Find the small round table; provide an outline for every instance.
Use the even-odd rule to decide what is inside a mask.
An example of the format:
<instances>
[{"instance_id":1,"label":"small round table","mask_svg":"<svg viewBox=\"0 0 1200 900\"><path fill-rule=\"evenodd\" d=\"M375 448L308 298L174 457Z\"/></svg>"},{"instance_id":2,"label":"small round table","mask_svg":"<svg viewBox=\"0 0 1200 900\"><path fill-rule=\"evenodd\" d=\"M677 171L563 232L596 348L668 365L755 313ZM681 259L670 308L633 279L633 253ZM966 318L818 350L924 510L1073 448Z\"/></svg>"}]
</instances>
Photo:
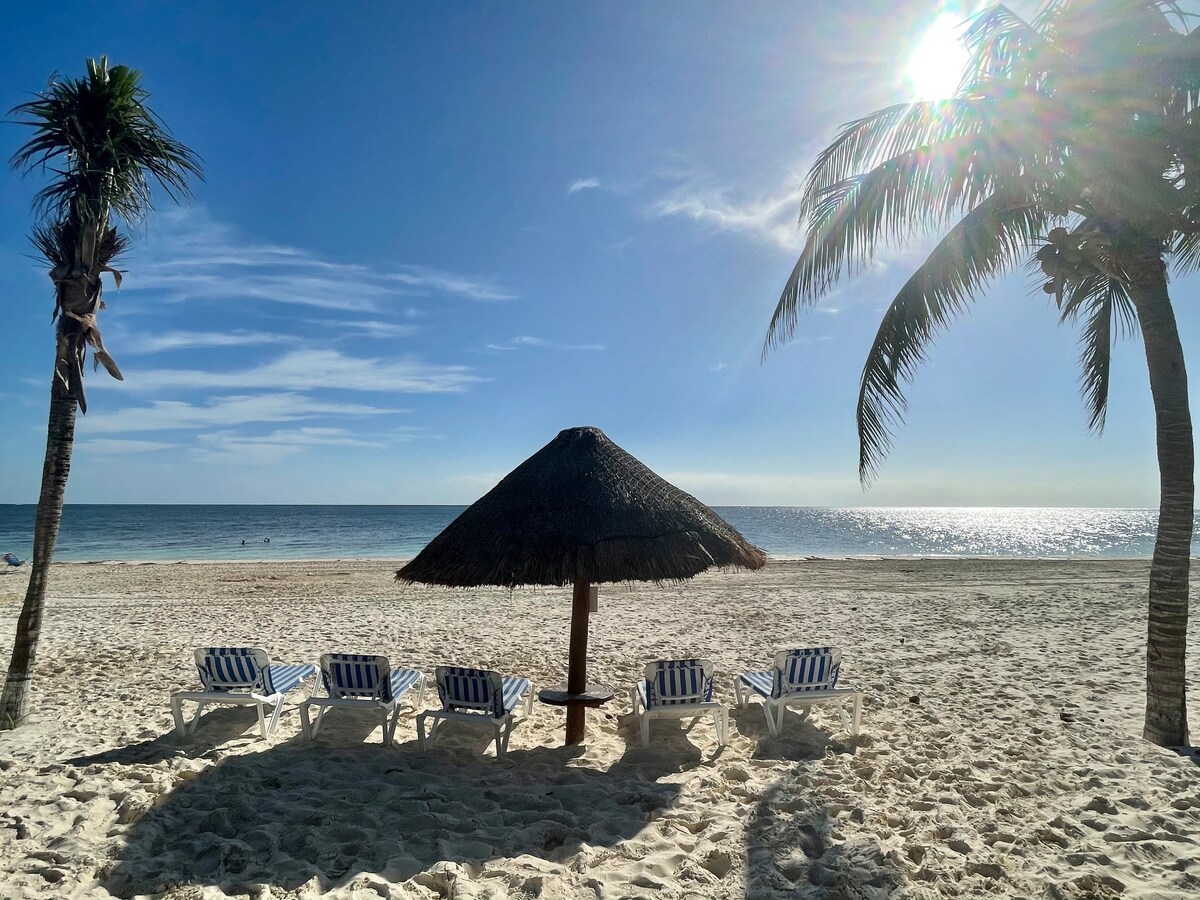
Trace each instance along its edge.
<instances>
[{"instance_id":1,"label":"small round table","mask_svg":"<svg viewBox=\"0 0 1200 900\"><path fill-rule=\"evenodd\" d=\"M595 708L612 700L615 695L613 690L603 685L586 685L584 692L572 694L568 692L565 685L560 684L539 691L538 697L539 701L551 705L568 707L577 705L591 708Z\"/></svg>"}]
</instances>

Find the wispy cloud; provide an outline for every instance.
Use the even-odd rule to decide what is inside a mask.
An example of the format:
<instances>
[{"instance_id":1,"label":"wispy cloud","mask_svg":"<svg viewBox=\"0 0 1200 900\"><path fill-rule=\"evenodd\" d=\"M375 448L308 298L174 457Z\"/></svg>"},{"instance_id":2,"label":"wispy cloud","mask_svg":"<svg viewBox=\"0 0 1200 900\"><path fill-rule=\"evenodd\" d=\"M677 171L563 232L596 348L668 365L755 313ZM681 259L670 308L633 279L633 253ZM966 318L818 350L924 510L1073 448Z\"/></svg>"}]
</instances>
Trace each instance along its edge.
<instances>
[{"instance_id":1,"label":"wispy cloud","mask_svg":"<svg viewBox=\"0 0 1200 900\"><path fill-rule=\"evenodd\" d=\"M690 177L649 205L649 213L656 217L685 217L715 232L729 232L743 234L790 251L798 251L802 242L796 219L802 191L797 179L790 178L786 185L769 194L749 199L731 199L730 190L713 184L709 177Z\"/></svg>"},{"instance_id":2,"label":"wispy cloud","mask_svg":"<svg viewBox=\"0 0 1200 900\"><path fill-rule=\"evenodd\" d=\"M567 195L569 196L584 190L597 189L601 187L600 179L593 177L574 180L569 186L567 190Z\"/></svg>"},{"instance_id":3,"label":"wispy cloud","mask_svg":"<svg viewBox=\"0 0 1200 900\"><path fill-rule=\"evenodd\" d=\"M435 292L457 295L480 301L499 301L516 299L517 295L497 286L490 282L420 266L404 266L402 271L381 276L386 280L398 282L412 288L426 289Z\"/></svg>"},{"instance_id":4,"label":"wispy cloud","mask_svg":"<svg viewBox=\"0 0 1200 900\"><path fill-rule=\"evenodd\" d=\"M172 331L160 333L123 335L111 343L118 344L121 353L150 354L175 350L296 343L297 339L292 336L242 330L235 330L230 332L206 332Z\"/></svg>"},{"instance_id":5,"label":"wispy cloud","mask_svg":"<svg viewBox=\"0 0 1200 900\"><path fill-rule=\"evenodd\" d=\"M602 351L606 349L605 345L595 344L573 344L557 342L530 336L520 336L503 343L490 343L486 345L487 349L497 351L512 351L527 348L542 348L560 350L583 351Z\"/></svg>"},{"instance_id":6,"label":"wispy cloud","mask_svg":"<svg viewBox=\"0 0 1200 900\"><path fill-rule=\"evenodd\" d=\"M471 374L464 366L430 364L411 359L388 360L352 357L330 349L308 349L289 352L273 361L243 370L219 370L171 369L127 371L124 382L105 383L108 388L128 391L159 390L170 388L236 390L270 389L288 391L303 391L333 389L398 393L431 393L460 392L483 379Z\"/></svg>"},{"instance_id":7,"label":"wispy cloud","mask_svg":"<svg viewBox=\"0 0 1200 900\"><path fill-rule=\"evenodd\" d=\"M248 396L232 396L217 398L202 404L195 404L173 400L158 400L145 407L129 407L109 412L95 411L82 420L79 429L82 435L176 430L234 426L255 423L287 422L326 416L358 417L407 412L403 409L391 409L359 404L349 404L317 401L295 393L279 393Z\"/></svg>"},{"instance_id":8,"label":"wispy cloud","mask_svg":"<svg viewBox=\"0 0 1200 900\"><path fill-rule=\"evenodd\" d=\"M209 458L235 456L239 463L267 463L295 454L312 447L383 447L381 443L359 439L343 429L326 427L304 427L293 429L276 430L267 435L253 436L242 435L232 430L224 430L197 435L197 439L202 446L194 449L194 455L201 458Z\"/></svg>"},{"instance_id":9,"label":"wispy cloud","mask_svg":"<svg viewBox=\"0 0 1200 900\"><path fill-rule=\"evenodd\" d=\"M92 439L81 442L80 446L87 452L98 455L109 456L122 456L128 454L147 453L167 449L175 449L176 445L164 442L137 440L115 439Z\"/></svg>"},{"instance_id":10,"label":"wispy cloud","mask_svg":"<svg viewBox=\"0 0 1200 900\"><path fill-rule=\"evenodd\" d=\"M394 338L411 336L418 331L418 326L410 324L390 322L375 320L346 320L306 320L308 324L316 325L329 330L332 337L343 336L346 331L357 337L378 338Z\"/></svg>"},{"instance_id":11,"label":"wispy cloud","mask_svg":"<svg viewBox=\"0 0 1200 900\"><path fill-rule=\"evenodd\" d=\"M515 299L516 294L486 278L449 272L421 265L401 265L384 269L357 264L329 262L306 250L245 240L232 228L211 219L202 209L183 209L164 212L143 248L128 260L130 268L123 291L153 291L171 300L195 302L254 299L278 303L348 311L377 311L393 307L398 296L441 295L484 301Z\"/></svg>"}]
</instances>

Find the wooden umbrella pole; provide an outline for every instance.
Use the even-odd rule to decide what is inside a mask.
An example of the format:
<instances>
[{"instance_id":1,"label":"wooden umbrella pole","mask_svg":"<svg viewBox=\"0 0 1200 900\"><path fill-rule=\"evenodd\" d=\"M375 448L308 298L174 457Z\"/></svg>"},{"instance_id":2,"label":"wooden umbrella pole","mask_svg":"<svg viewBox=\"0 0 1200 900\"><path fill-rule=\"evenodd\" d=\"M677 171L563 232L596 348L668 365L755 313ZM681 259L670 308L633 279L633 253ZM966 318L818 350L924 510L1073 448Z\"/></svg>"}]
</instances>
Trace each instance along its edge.
<instances>
[{"instance_id":1,"label":"wooden umbrella pole","mask_svg":"<svg viewBox=\"0 0 1200 900\"><path fill-rule=\"evenodd\" d=\"M589 581L575 581L573 589L567 688L569 694L583 694L587 685L587 649L590 603ZM583 743L585 736L585 707L580 702L568 703L567 710L566 745Z\"/></svg>"}]
</instances>

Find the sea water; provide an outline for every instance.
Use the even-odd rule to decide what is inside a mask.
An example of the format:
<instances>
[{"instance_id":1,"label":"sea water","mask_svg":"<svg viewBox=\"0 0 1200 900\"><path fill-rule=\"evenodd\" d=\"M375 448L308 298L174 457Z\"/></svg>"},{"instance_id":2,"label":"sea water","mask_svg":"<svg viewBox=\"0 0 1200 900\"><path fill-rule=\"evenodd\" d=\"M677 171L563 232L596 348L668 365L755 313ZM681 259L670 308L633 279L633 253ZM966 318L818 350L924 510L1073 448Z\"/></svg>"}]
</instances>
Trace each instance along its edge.
<instances>
[{"instance_id":1,"label":"sea water","mask_svg":"<svg viewBox=\"0 0 1200 900\"><path fill-rule=\"evenodd\" d=\"M1158 513L1150 509L918 507L890 508L749 507L731 506L714 509L753 543L774 556L1067 558L1151 556ZM63 561L212 559L411 558L466 507L456 506L70 505L65 506L55 559ZM0 550L26 558L31 548L35 508L31 505L0 505Z\"/></svg>"}]
</instances>

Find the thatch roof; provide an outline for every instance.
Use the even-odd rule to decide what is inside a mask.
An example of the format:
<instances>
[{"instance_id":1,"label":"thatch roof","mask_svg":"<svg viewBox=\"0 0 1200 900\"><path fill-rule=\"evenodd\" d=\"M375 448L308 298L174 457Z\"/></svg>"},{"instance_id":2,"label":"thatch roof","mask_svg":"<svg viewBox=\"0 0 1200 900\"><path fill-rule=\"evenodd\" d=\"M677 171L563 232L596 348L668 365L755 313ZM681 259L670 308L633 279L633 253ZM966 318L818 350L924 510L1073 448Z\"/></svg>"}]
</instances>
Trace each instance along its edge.
<instances>
[{"instance_id":1,"label":"thatch roof","mask_svg":"<svg viewBox=\"0 0 1200 900\"><path fill-rule=\"evenodd\" d=\"M665 481L594 427L566 429L459 516L414 559L395 573L398 580L458 586L566 585L573 582L672 581L687 579L709 568L731 566L757 569L765 564L765 555L701 502Z\"/></svg>"}]
</instances>

